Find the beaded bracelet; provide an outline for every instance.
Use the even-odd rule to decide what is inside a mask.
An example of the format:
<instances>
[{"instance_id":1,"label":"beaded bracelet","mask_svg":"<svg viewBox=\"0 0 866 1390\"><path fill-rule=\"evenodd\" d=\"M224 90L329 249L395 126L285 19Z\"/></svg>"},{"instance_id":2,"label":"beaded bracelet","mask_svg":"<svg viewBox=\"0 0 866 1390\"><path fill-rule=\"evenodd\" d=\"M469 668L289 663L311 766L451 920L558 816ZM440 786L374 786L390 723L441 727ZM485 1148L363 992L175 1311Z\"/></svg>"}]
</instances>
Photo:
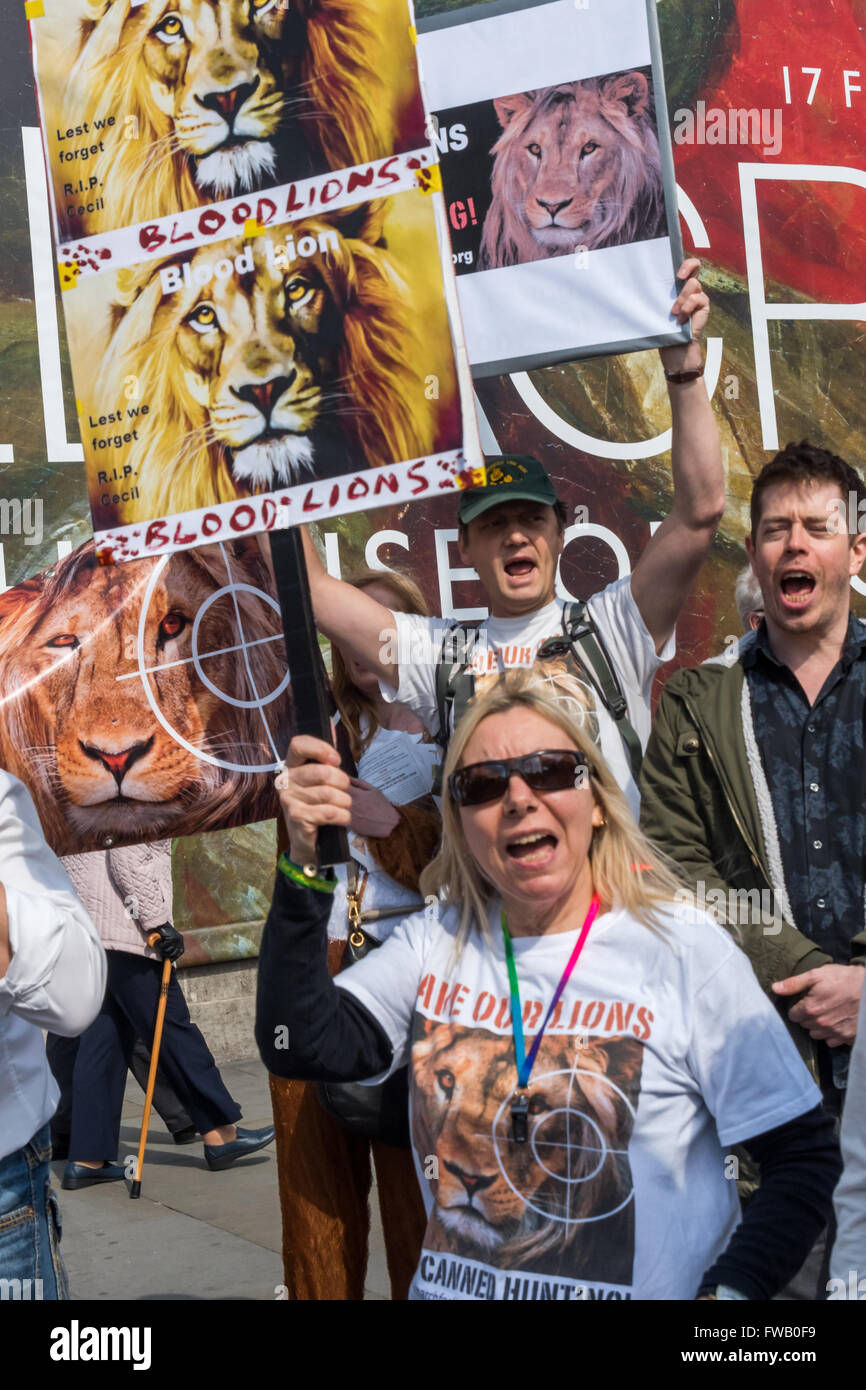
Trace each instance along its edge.
<instances>
[{"instance_id":1,"label":"beaded bracelet","mask_svg":"<svg viewBox=\"0 0 866 1390\"><path fill-rule=\"evenodd\" d=\"M290 860L284 851L278 859L278 868L284 875L297 885L315 890L320 892L333 893L336 886L336 879L327 879L319 877L314 866L299 867Z\"/></svg>"}]
</instances>

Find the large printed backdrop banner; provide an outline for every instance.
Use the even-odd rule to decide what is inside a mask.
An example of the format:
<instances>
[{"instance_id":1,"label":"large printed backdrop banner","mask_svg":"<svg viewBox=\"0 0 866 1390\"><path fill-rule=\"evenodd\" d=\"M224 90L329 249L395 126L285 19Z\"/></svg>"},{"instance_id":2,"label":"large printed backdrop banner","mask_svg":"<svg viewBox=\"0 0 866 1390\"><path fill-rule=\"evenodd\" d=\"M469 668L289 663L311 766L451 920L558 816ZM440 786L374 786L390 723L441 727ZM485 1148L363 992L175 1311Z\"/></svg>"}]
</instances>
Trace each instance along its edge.
<instances>
[{"instance_id":1,"label":"large printed backdrop banner","mask_svg":"<svg viewBox=\"0 0 866 1390\"><path fill-rule=\"evenodd\" d=\"M111 563L367 507L373 499L412 499L453 487L463 468L460 394L436 221L442 212L435 153L426 139L407 0L306 0L298 5L208 0L170 11L161 0L44 0L30 22L59 264L98 556Z\"/></svg>"},{"instance_id":2,"label":"large printed backdrop banner","mask_svg":"<svg viewBox=\"0 0 866 1390\"><path fill-rule=\"evenodd\" d=\"M479 377L586 356L683 341L689 334L669 319L681 249L654 0L605 0L604 4L576 4L574 0L499 0L495 3L444 6L435 0L417 0L419 51L426 98L433 115L449 217L460 304L472 373Z\"/></svg>"}]
</instances>

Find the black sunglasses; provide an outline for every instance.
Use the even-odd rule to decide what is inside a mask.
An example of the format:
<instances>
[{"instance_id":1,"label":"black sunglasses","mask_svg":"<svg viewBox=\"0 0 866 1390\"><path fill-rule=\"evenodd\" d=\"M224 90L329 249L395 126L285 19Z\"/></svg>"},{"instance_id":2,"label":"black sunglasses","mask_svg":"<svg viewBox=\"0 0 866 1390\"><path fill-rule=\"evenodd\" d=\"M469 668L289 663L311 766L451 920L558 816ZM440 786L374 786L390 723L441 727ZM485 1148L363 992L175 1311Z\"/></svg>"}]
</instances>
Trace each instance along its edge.
<instances>
[{"instance_id":1,"label":"black sunglasses","mask_svg":"<svg viewBox=\"0 0 866 1390\"><path fill-rule=\"evenodd\" d=\"M578 785L578 773L589 769L588 759L584 754L573 750L547 750L510 759L480 762L463 767L452 774L448 780L449 791L455 803L462 806L478 805L500 798L506 791L510 777L516 773L535 791L548 792L563 790Z\"/></svg>"}]
</instances>

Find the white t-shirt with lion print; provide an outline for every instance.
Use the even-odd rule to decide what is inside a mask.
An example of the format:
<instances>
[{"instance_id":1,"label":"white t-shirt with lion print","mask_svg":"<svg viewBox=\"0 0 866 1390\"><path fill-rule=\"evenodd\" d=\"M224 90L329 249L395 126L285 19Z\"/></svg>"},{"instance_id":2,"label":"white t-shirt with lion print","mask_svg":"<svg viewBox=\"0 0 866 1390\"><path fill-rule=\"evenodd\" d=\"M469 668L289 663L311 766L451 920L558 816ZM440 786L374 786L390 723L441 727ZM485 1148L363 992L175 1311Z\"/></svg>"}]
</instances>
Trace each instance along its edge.
<instances>
[{"instance_id":1,"label":"white t-shirt with lion print","mask_svg":"<svg viewBox=\"0 0 866 1390\"><path fill-rule=\"evenodd\" d=\"M455 962L456 911L433 906L401 923L382 947L338 977L335 984L355 995L385 1029L394 1047L393 1070L410 1061L412 1142L429 1224L410 1296L416 1299L691 1300L741 1218L730 1147L788 1122L818 1106L821 1096L744 954L706 914L673 904L660 914L664 937L620 909L598 917L542 1041L529 1083L528 1140L514 1142L510 1108L517 1080L499 900L490 905L489 941L478 931ZM576 931L514 940L528 1053L577 938Z\"/></svg>"},{"instance_id":2,"label":"white t-shirt with lion print","mask_svg":"<svg viewBox=\"0 0 866 1390\"><path fill-rule=\"evenodd\" d=\"M557 600L528 616L512 619L489 617L481 622L471 657L478 695L504 671L517 666L535 666L540 684L555 684L557 692L581 722L586 719L616 780L625 793L636 819L639 813L640 796L617 722L599 701L590 683L565 670L565 660L535 662L538 649L549 637L561 637L564 602ZM673 634L659 655L631 592L630 577L626 576L590 598L587 605L619 680L628 708L628 717L644 748L648 739L651 725L650 699L653 679L660 666L674 656L676 647ZM399 613L395 613L397 639L394 652L399 662L399 685L396 691L382 682L380 688L384 697L408 705L434 737L440 729L436 695L436 675L444 637L455 625L455 621Z\"/></svg>"}]
</instances>

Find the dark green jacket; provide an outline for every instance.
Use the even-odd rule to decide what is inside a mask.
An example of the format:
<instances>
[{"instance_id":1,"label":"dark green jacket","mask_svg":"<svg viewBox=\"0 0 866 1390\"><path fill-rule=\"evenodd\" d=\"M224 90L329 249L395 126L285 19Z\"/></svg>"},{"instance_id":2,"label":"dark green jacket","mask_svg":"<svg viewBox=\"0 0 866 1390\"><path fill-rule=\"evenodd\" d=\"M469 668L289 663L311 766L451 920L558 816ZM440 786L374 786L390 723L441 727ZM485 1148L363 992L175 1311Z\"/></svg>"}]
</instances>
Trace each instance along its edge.
<instances>
[{"instance_id":1,"label":"dark green jacket","mask_svg":"<svg viewBox=\"0 0 866 1390\"><path fill-rule=\"evenodd\" d=\"M643 764L641 824L646 832L679 867L708 909L723 900L738 906L738 897L729 890L746 890L738 896L745 909L745 892L765 889L768 909L776 902L758 802L747 754L741 706L745 676L740 660L723 658L675 673L664 687ZM831 962L831 958L779 914L773 921L763 920L760 912L746 911L727 924L750 959L760 983L776 1004L771 983ZM815 1047L806 1030L788 1023L801 1053L815 1072ZM866 958L866 930L852 939L852 960ZM784 1018L793 1000L784 1000Z\"/></svg>"}]
</instances>

